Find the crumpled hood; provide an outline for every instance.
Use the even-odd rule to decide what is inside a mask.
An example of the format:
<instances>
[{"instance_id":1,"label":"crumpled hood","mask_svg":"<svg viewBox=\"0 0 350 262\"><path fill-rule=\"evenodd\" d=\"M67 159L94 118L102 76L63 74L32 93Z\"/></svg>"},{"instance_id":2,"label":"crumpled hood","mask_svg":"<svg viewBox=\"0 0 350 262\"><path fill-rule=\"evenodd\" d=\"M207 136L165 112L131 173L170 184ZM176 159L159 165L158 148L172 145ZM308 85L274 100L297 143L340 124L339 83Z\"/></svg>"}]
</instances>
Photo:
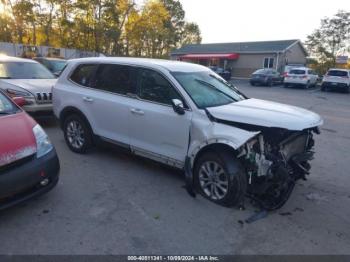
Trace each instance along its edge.
<instances>
[{"instance_id":1,"label":"crumpled hood","mask_svg":"<svg viewBox=\"0 0 350 262\"><path fill-rule=\"evenodd\" d=\"M36 141L32 130L35 125L34 120L29 117L26 113L22 112L17 114L5 116L0 116L0 167L34 154L37 150L36 145Z\"/></svg>"},{"instance_id":2,"label":"crumpled hood","mask_svg":"<svg viewBox=\"0 0 350 262\"><path fill-rule=\"evenodd\" d=\"M206 109L216 118L222 120L254 125L258 126L282 128L290 130L300 131L309 128L315 127L323 124L322 118L317 114L302 108L279 103L256 99L247 99L238 102L216 107Z\"/></svg>"},{"instance_id":3,"label":"crumpled hood","mask_svg":"<svg viewBox=\"0 0 350 262\"><path fill-rule=\"evenodd\" d=\"M55 84L57 80L58 79L1 79L2 83L10 85L17 86L26 90L34 94L37 92L52 92L52 88Z\"/></svg>"}]
</instances>

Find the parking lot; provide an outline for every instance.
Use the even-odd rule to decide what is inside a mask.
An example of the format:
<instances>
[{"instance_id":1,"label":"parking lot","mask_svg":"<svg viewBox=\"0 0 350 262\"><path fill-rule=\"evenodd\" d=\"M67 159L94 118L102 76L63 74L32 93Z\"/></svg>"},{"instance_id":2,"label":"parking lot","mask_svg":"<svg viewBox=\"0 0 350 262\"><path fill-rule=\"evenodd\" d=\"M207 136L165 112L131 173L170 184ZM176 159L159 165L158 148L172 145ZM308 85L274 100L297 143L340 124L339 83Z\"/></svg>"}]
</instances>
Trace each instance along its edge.
<instances>
[{"instance_id":1,"label":"parking lot","mask_svg":"<svg viewBox=\"0 0 350 262\"><path fill-rule=\"evenodd\" d=\"M0 213L0 254L7 254L204 254L350 254L350 176L349 172L350 154L350 94L330 92L325 93L316 88L306 90L294 88L286 89L280 86L268 87L252 87L245 81L234 81L238 88L250 97L276 101L303 107L316 112L323 116L325 123L321 129L322 134L316 137L316 154L312 164L312 171L308 181L300 181L288 203L281 209L256 222L248 224L243 221L254 213L255 208L248 204L245 211L220 207L200 197L192 198L185 191L182 173L147 160L127 154L121 150L101 147L86 155L73 154L65 144L62 132L54 120L43 120L39 121L48 133L58 152L61 164L60 181L57 187L47 195Z\"/></svg>"}]
</instances>

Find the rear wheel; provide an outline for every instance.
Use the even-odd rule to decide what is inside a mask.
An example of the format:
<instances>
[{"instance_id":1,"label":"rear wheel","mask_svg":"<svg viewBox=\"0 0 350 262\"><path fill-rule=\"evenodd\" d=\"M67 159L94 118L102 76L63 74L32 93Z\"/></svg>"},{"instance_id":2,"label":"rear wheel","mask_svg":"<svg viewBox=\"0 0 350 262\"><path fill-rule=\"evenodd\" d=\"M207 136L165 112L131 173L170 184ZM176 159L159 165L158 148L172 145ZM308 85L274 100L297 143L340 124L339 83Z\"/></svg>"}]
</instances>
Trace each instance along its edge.
<instances>
[{"instance_id":1,"label":"rear wheel","mask_svg":"<svg viewBox=\"0 0 350 262\"><path fill-rule=\"evenodd\" d=\"M79 153L84 153L92 147L92 134L91 130L89 126L86 122L81 116L75 114L69 116L65 119L63 127L65 140L70 149L74 152Z\"/></svg>"},{"instance_id":2,"label":"rear wheel","mask_svg":"<svg viewBox=\"0 0 350 262\"><path fill-rule=\"evenodd\" d=\"M245 195L247 183L245 173L239 162L234 157L230 152L219 152L209 151L211 152L204 153L196 162L194 170L194 180L196 188L202 196L217 204L228 207L240 204L243 200Z\"/></svg>"}]
</instances>

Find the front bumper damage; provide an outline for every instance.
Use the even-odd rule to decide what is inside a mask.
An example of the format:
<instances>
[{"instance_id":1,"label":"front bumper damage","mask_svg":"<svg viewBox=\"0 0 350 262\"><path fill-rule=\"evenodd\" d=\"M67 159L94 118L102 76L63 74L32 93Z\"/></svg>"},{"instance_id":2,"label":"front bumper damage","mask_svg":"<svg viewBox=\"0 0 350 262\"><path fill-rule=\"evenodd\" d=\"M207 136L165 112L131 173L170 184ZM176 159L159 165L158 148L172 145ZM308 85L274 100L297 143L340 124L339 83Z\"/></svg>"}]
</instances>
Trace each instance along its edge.
<instances>
[{"instance_id":1,"label":"front bumper damage","mask_svg":"<svg viewBox=\"0 0 350 262\"><path fill-rule=\"evenodd\" d=\"M311 166L309 163L313 158L314 152L313 153L314 142L313 135L320 133L318 127L313 127L302 130L295 131L282 128L266 127L220 120L214 117L207 111L208 116L215 127L215 124L221 124L230 126L246 132L256 133L255 135L247 139L245 143L235 149L237 153L235 157L239 159L245 171L247 184L245 195L261 208L265 210L275 210L283 206L289 198L297 181L300 179L306 180L306 177L309 173ZM192 197L196 196L193 180L192 168L193 164L193 155L187 157L185 166L186 184L186 188L188 192ZM239 203L241 207L245 203Z\"/></svg>"}]
</instances>

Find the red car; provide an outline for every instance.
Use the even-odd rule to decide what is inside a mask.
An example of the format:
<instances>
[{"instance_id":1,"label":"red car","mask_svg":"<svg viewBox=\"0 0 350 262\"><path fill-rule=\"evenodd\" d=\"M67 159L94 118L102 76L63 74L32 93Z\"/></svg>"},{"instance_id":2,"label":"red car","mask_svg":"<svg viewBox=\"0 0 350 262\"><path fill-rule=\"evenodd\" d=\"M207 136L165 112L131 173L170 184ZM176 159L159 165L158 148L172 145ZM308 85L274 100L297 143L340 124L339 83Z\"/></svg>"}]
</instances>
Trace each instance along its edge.
<instances>
[{"instance_id":1,"label":"red car","mask_svg":"<svg viewBox=\"0 0 350 262\"><path fill-rule=\"evenodd\" d=\"M58 182L59 172L60 167L58 158L55 150L44 130L29 116L20 108L25 102L24 98L13 98L13 101L0 91L0 210L4 209L34 197L45 193L52 189Z\"/></svg>"}]
</instances>

